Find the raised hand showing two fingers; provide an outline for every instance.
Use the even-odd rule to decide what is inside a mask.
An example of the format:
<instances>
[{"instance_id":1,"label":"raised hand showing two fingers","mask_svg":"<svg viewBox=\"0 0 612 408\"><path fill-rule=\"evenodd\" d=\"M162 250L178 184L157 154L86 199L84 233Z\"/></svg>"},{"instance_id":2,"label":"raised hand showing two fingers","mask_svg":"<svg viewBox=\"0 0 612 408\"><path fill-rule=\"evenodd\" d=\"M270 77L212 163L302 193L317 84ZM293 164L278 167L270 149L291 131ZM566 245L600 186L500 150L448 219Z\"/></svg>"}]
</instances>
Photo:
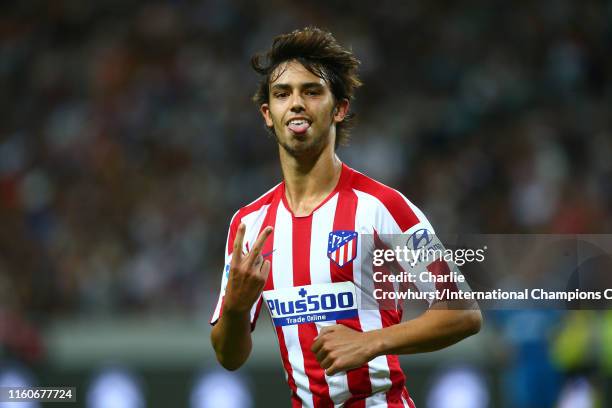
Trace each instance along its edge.
<instances>
[{"instance_id":1,"label":"raised hand showing two fingers","mask_svg":"<svg viewBox=\"0 0 612 408\"><path fill-rule=\"evenodd\" d=\"M234 242L233 251L224 303L224 311L237 312L244 312L249 311L260 295L267 279L270 269L270 260L264 260L261 253L267 239L274 229L269 226L262 231L255 242L251 251L246 254L242 253L243 242L246 228L244 224L240 223Z\"/></svg>"}]
</instances>

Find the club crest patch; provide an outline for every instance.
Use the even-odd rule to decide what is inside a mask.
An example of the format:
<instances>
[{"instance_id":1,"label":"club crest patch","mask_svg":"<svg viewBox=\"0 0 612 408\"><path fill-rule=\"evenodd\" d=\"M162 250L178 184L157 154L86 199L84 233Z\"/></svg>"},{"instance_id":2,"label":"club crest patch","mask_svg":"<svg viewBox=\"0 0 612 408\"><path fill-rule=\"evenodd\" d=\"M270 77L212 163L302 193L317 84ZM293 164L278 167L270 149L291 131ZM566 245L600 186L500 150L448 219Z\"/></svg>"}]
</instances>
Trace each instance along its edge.
<instances>
[{"instance_id":1,"label":"club crest patch","mask_svg":"<svg viewBox=\"0 0 612 408\"><path fill-rule=\"evenodd\" d=\"M355 259L357 252L358 234L356 231L344 230L339 230L337 231L333 231L329 233L329 237L327 251L327 257L340 267L342 267Z\"/></svg>"}]
</instances>

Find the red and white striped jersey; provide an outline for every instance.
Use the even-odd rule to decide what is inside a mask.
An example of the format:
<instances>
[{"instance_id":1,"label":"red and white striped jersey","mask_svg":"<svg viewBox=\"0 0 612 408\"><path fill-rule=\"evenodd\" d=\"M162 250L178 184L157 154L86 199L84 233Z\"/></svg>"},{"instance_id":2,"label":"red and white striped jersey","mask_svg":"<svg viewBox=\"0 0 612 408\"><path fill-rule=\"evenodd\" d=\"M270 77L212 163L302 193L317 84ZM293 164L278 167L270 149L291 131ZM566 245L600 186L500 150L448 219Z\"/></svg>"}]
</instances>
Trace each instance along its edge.
<instances>
[{"instance_id":1,"label":"red and white striped jersey","mask_svg":"<svg viewBox=\"0 0 612 408\"><path fill-rule=\"evenodd\" d=\"M359 331L377 330L401 322L401 308L356 308L364 275L372 274L371 254L362 254L363 245L358 242L360 235L409 234L424 228L433 233L433 229L421 211L397 191L367 177L343 164L340 180L334 191L308 216L298 217L293 215L286 200L284 183L279 184L252 203L240 209L232 219L226 245L225 269L223 274L220 295L210 323L214 325L221 315L234 239L240 221L246 225L243 251L247 252L265 226L273 226L274 230L263 248L263 255L271 260L271 270L262 296L251 309L251 323L253 329L263 304L272 318L279 343L282 362L290 388L293 407L415 407L405 386L405 378L396 355L378 356L361 367L328 377L311 351L313 340L325 325L342 324ZM322 317L308 312L319 306L329 311Z\"/></svg>"}]
</instances>

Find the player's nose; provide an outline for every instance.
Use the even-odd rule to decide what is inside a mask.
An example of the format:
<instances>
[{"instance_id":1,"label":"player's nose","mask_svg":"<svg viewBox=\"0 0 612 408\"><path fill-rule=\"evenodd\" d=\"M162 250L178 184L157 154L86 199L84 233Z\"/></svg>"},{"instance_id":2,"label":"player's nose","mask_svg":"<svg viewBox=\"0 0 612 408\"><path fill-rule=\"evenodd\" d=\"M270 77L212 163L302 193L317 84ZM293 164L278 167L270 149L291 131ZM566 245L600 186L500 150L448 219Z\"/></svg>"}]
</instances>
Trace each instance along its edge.
<instances>
[{"instance_id":1,"label":"player's nose","mask_svg":"<svg viewBox=\"0 0 612 408\"><path fill-rule=\"evenodd\" d=\"M304 110L305 109L304 105L304 101L300 94L295 94L292 96L291 107L291 111L294 112L300 112Z\"/></svg>"}]
</instances>

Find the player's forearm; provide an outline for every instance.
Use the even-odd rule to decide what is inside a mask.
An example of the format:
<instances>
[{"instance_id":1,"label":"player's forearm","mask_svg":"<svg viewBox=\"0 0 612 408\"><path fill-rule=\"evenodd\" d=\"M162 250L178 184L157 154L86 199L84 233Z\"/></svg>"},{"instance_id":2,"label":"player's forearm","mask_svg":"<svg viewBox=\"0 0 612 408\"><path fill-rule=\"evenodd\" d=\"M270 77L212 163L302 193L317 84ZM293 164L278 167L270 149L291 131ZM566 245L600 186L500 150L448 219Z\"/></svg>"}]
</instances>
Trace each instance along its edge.
<instances>
[{"instance_id":1,"label":"player's forearm","mask_svg":"<svg viewBox=\"0 0 612 408\"><path fill-rule=\"evenodd\" d=\"M225 311L211 331L211 341L216 354L217 359L222 366L229 370L235 370L242 366L248 358L252 348L252 344L249 312L239 312L233 313L229 311Z\"/></svg>"},{"instance_id":2,"label":"player's forearm","mask_svg":"<svg viewBox=\"0 0 612 408\"><path fill-rule=\"evenodd\" d=\"M465 338L477 333L480 329L482 320L480 310L438 310L432 309L417 318L383 329L371 332L374 356L393 354L411 354L435 351L449 346Z\"/></svg>"}]
</instances>

